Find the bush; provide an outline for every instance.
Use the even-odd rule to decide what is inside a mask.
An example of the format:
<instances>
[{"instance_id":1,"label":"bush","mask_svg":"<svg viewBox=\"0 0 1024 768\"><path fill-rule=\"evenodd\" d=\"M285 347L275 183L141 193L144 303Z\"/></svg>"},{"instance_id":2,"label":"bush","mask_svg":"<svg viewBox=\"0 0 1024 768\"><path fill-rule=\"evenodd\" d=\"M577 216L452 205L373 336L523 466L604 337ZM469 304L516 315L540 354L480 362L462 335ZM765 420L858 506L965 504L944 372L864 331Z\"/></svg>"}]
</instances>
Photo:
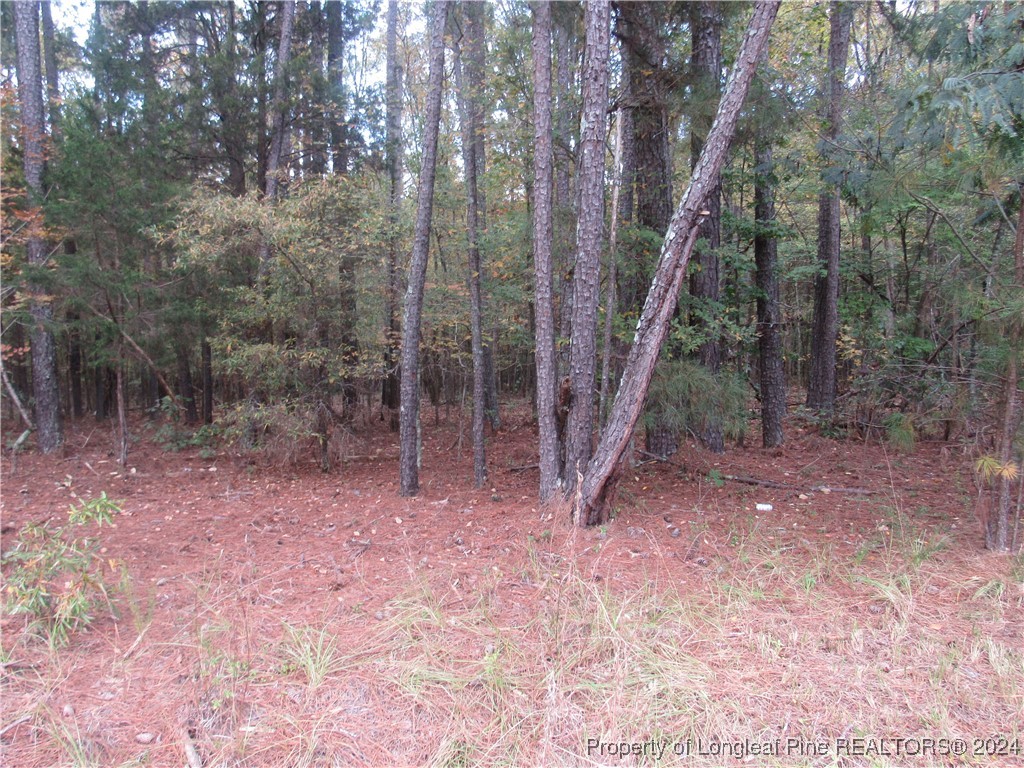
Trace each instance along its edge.
<instances>
[{"instance_id":1,"label":"bush","mask_svg":"<svg viewBox=\"0 0 1024 768\"><path fill-rule=\"evenodd\" d=\"M26 525L12 550L2 557L3 566L12 566L6 576L7 610L13 614L27 614L30 618L29 630L39 632L53 648L66 645L72 632L86 628L93 620L96 609L102 605L112 608L103 574L103 561L98 556L98 539L77 535L80 528L94 523L98 527L112 523L114 515L120 512L119 504L102 493L100 497L84 502L68 510L68 522L63 526L52 528L49 520Z\"/></svg>"},{"instance_id":2,"label":"bush","mask_svg":"<svg viewBox=\"0 0 1024 768\"><path fill-rule=\"evenodd\" d=\"M711 423L720 426L724 438L742 441L746 431L748 415L747 407L748 393L746 384L742 378L731 372L712 373L695 361L683 359L661 362L651 382L644 419L646 429L668 428L702 435Z\"/></svg>"}]
</instances>

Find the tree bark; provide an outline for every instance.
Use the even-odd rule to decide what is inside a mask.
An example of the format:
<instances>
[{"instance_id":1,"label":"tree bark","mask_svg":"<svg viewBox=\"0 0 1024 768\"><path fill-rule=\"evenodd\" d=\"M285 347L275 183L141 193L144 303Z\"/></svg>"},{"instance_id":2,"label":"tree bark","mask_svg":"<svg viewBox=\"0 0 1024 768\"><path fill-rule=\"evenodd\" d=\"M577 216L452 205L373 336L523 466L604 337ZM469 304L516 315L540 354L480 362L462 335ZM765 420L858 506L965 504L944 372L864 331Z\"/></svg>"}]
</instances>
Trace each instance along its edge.
<instances>
[{"instance_id":1,"label":"tree bark","mask_svg":"<svg viewBox=\"0 0 1024 768\"><path fill-rule=\"evenodd\" d=\"M176 354L178 373L178 390L185 413L185 423L191 425L198 423L199 417L187 346L179 343L176 347Z\"/></svg>"},{"instance_id":2,"label":"tree bark","mask_svg":"<svg viewBox=\"0 0 1024 768\"><path fill-rule=\"evenodd\" d=\"M274 92L270 110L272 120L270 148L267 159L265 186L265 200L267 205L273 207L278 197L282 174L281 163L288 135L287 106L287 71L290 59L295 10L295 0L283 0L280 4L280 34L274 76ZM271 243L265 235L260 243L260 274L266 273L271 257Z\"/></svg>"},{"instance_id":3,"label":"tree bark","mask_svg":"<svg viewBox=\"0 0 1024 768\"><path fill-rule=\"evenodd\" d=\"M721 366L721 343L717 319L720 295L720 265L718 251L721 245L721 175L719 174L705 202L705 208L710 213L702 222L699 238L702 243L697 249L698 270L691 277L691 294L702 304L707 315L716 319L701 321L697 323L706 337L699 350L700 363L712 374L719 374ZM711 126L710 116L717 103L720 93L719 81L722 64L721 31L723 21L721 4L713 0L704 0L692 7L692 63L700 94L708 109L699 111L691 132L691 168L697 163L705 137ZM717 454L725 451L721 424L717 418L709 416L700 437L704 446Z\"/></svg>"},{"instance_id":4,"label":"tree bark","mask_svg":"<svg viewBox=\"0 0 1024 768\"><path fill-rule=\"evenodd\" d=\"M483 304L481 288L481 259L479 245L479 191L475 134L479 128L477 116L477 101L480 82L467 81L463 60L461 44L455 41L455 71L457 95L460 117L462 155L467 199L466 212L468 247L468 273L467 278L471 308L470 312L473 394L472 431L474 455L474 483L476 488L482 488L487 480L485 435L486 387L484 357L483 322ZM467 17L473 12L474 3L461 3ZM467 29L473 25L467 20Z\"/></svg>"},{"instance_id":5,"label":"tree bark","mask_svg":"<svg viewBox=\"0 0 1024 768\"><path fill-rule=\"evenodd\" d=\"M345 125L346 115L346 94L344 78L345 38L342 14L342 2L327 0L326 5L327 33L327 77L330 100L327 112L329 121L329 132L333 170L335 174L344 174L348 173L349 157L347 140L348 131Z\"/></svg>"},{"instance_id":6,"label":"tree bark","mask_svg":"<svg viewBox=\"0 0 1024 768\"><path fill-rule=\"evenodd\" d=\"M820 273L815 279L811 358L807 402L809 408L827 413L834 411L836 392L836 364L837 360L839 273L841 241L840 206L840 190L836 183L824 183L819 197L818 214L818 257ZM826 161L839 134L842 120L841 110L854 7L852 2L832 2L831 7L827 72L822 90L822 116L826 125L823 143Z\"/></svg>"},{"instance_id":7,"label":"tree bark","mask_svg":"<svg viewBox=\"0 0 1024 768\"><path fill-rule=\"evenodd\" d=\"M687 263L699 233L698 226L704 214L703 201L712 190L727 153L743 103L779 7L779 0L760 0L754 4L754 11L715 120L690 181L666 234L660 258L640 320L608 424L587 470L573 510L577 525L593 525L604 519L613 498L621 459L638 420L660 350L668 330L685 274Z\"/></svg>"},{"instance_id":8,"label":"tree bark","mask_svg":"<svg viewBox=\"0 0 1024 768\"><path fill-rule=\"evenodd\" d=\"M213 401L212 349L208 339L204 338L201 343L201 375L203 392L202 411L202 420L204 424L209 425L213 423Z\"/></svg>"},{"instance_id":9,"label":"tree bark","mask_svg":"<svg viewBox=\"0 0 1024 768\"><path fill-rule=\"evenodd\" d=\"M45 68L46 88L51 139L54 144L59 144L61 139L61 125L59 79L59 73L56 56L55 33L50 0L45 0L40 3L41 8L43 51Z\"/></svg>"},{"instance_id":10,"label":"tree bark","mask_svg":"<svg viewBox=\"0 0 1024 768\"><path fill-rule=\"evenodd\" d=\"M623 176L621 163L622 157L623 126L628 111L621 106L616 112L615 135L613 154L613 170L611 210L608 255L608 274L606 286L604 323L598 413L599 428L604 426L606 415L606 407L611 385L611 365L614 317L616 312L616 297L618 249L619 209Z\"/></svg>"},{"instance_id":11,"label":"tree bark","mask_svg":"<svg viewBox=\"0 0 1024 768\"><path fill-rule=\"evenodd\" d=\"M533 15L532 46L534 98L534 171L532 223L533 230L535 333L536 397L539 433L540 500L546 503L553 498L558 488L560 471L555 399L557 371L556 367L553 298L552 250L553 230L553 155L551 89L551 5L545 0L532 3Z\"/></svg>"},{"instance_id":12,"label":"tree bark","mask_svg":"<svg viewBox=\"0 0 1024 768\"><path fill-rule=\"evenodd\" d=\"M762 441L765 448L773 448L783 444L783 422L786 410L786 400L782 337L782 324L777 259L777 239L773 230L775 223L773 154L770 139L761 130L755 151L755 221L756 231L754 243L756 269L758 338L762 428Z\"/></svg>"},{"instance_id":13,"label":"tree bark","mask_svg":"<svg viewBox=\"0 0 1024 768\"><path fill-rule=\"evenodd\" d=\"M604 186L606 118L608 98L608 66L610 47L610 6L607 0L593 0L585 5L585 58L582 76L583 86L579 174L580 192L580 209L578 218L576 259L573 274L573 298L569 372L571 390L567 425L565 482L567 490L575 489L578 476L585 470L592 453L595 395L597 317L600 295L600 269L604 232Z\"/></svg>"},{"instance_id":14,"label":"tree bark","mask_svg":"<svg viewBox=\"0 0 1024 768\"><path fill-rule=\"evenodd\" d=\"M267 161L267 173L265 193L267 199L272 203L277 200L281 179L281 164L287 139L288 127L286 98L287 94L287 72L290 60L295 11L295 0L283 0L279 3L280 13L280 27L277 56L274 77L274 92L271 107L272 124L270 149Z\"/></svg>"},{"instance_id":15,"label":"tree bark","mask_svg":"<svg viewBox=\"0 0 1024 768\"><path fill-rule=\"evenodd\" d=\"M661 235L667 228L672 216L671 160L665 63L665 42L663 38L666 4L659 2L622 3L619 15L618 34L625 47L628 92L622 100L631 105L634 170L636 222L638 226ZM661 456L670 456L678 450L678 431L670 425L655 424L645 432L646 451ZM638 312L641 295L639 286L644 285L652 264L641 264L636 271L635 284L627 294L628 309Z\"/></svg>"},{"instance_id":16,"label":"tree bark","mask_svg":"<svg viewBox=\"0 0 1024 768\"><path fill-rule=\"evenodd\" d=\"M419 488L419 350L424 289L429 248L444 71L444 33L448 8L448 0L431 4L429 66L422 162L417 195L417 208L413 244L405 302L401 359L400 444L400 495L405 496L417 495Z\"/></svg>"},{"instance_id":17,"label":"tree bark","mask_svg":"<svg viewBox=\"0 0 1024 768\"><path fill-rule=\"evenodd\" d=\"M390 428L394 431L398 429L398 412L400 397L400 379L398 367L400 331L398 319L398 298L400 293L398 259L399 235L398 231L399 209L402 193L402 151L401 147L402 83L402 69L397 50L398 24L398 0L388 0L386 43L387 73L386 80L386 161L390 182L390 199L387 274L387 284L385 289L386 340L384 352L384 381L382 387L382 407L390 411Z\"/></svg>"},{"instance_id":18,"label":"tree bark","mask_svg":"<svg viewBox=\"0 0 1024 768\"><path fill-rule=\"evenodd\" d=\"M329 120L329 133L333 171L337 175L348 174L349 164L348 129L345 125L347 97L344 78L345 32L342 14L342 2L326 2L327 31L327 77L330 99L327 112ZM360 360L360 350L356 328L358 309L356 278L356 257L346 253L339 256L339 293L338 298L342 368L342 386L346 419L352 418L357 399L355 372Z\"/></svg>"},{"instance_id":19,"label":"tree bark","mask_svg":"<svg viewBox=\"0 0 1024 768\"><path fill-rule=\"evenodd\" d=\"M26 246L28 264L41 269L47 260L47 250L43 235L42 204L44 195L43 180L45 129L39 37L39 4L35 2L19 2L13 4L16 37L18 86L21 120L23 162L29 209L32 213ZM29 285L29 309L32 320L30 336L34 406L39 448L45 455L57 451L63 442L63 429L60 405L55 343L51 327L53 321L51 304L45 295L45 287L38 285Z\"/></svg>"}]
</instances>

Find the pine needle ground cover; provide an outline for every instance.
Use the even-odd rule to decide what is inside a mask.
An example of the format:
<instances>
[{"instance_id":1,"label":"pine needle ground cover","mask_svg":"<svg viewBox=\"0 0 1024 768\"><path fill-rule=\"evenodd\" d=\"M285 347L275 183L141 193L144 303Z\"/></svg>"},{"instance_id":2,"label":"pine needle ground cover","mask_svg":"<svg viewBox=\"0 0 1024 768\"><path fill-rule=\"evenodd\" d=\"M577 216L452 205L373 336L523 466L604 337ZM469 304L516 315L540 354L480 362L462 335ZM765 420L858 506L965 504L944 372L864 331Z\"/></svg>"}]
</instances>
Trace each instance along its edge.
<instances>
[{"instance_id":1,"label":"pine needle ground cover","mask_svg":"<svg viewBox=\"0 0 1024 768\"><path fill-rule=\"evenodd\" d=\"M110 606L60 646L44 642L23 615L4 612L0 762L10 766L113 765L658 765L873 766L1016 765L1024 729L1024 561L984 551L971 461L946 447L925 443L898 455L879 443L837 442L795 423L785 452L740 447L715 457L687 444L671 463L643 463L623 481L613 522L585 532L570 526L564 510L536 508L532 424L519 412L494 441L491 487L471 492L472 451L454 449L459 426L442 424L425 435L422 496L403 500L396 493L396 443L388 432L356 432L336 473L258 465L211 447L168 451L155 440L137 445L130 469L121 470L85 429L72 434L65 458L26 456L4 469L3 550L9 552L28 523L61 522L74 498L116 497L122 511L95 533L94 552L108 573ZM783 489L733 482L735 476L773 481ZM15 563L4 564L5 588Z\"/></svg>"}]
</instances>

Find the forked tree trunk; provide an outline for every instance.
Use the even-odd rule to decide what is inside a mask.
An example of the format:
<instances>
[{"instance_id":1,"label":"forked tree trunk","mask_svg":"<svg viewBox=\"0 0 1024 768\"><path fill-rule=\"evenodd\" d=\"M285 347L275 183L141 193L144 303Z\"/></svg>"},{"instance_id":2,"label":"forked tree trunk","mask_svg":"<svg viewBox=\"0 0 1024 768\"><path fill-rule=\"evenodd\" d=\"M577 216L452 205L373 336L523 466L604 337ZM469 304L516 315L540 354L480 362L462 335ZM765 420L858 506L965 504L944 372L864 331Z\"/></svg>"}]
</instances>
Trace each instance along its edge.
<instances>
[{"instance_id":1,"label":"forked tree trunk","mask_svg":"<svg viewBox=\"0 0 1024 768\"><path fill-rule=\"evenodd\" d=\"M35 2L19 2L13 4L16 31L18 90L20 107L24 174L32 217L30 221L26 246L28 264L41 269L47 261L47 250L43 235L42 209L45 126L39 38L39 4ZM32 383L38 444L44 455L58 450L64 440L57 373L56 348L51 326L53 320L51 302L45 298L45 290L39 286L30 286L29 310L32 320L30 335L32 366Z\"/></svg>"},{"instance_id":2,"label":"forked tree trunk","mask_svg":"<svg viewBox=\"0 0 1024 768\"><path fill-rule=\"evenodd\" d=\"M551 89L551 5L544 0L532 3L533 15L532 46L534 98L534 138L533 233L536 369L539 446L540 500L545 503L554 497L559 483L559 455L555 400L556 368L553 299L552 250L553 228L553 155Z\"/></svg>"},{"instance_id":3,"label":"forked tree trunk","mask_svg":"<svg viewBox=\"0 0 1024 768\"><path fill-rule=\"evenodd\" d=\"M809 408L828 413L833 412L836 395L836 370L837 356L839 275L841 240L840 209L840 191L837 184L828 183L823 185L819 198L818 223L818 257L820 273L815 280L811 358L807 402ZM840 132L842 99L854 8L852 2L832 2L831 7L827 73L822 91L823 113L826 124L824 141L830 149L826 150L826 158Z\"/></svg>"},{"instance_id":4,"label":"forked tree trunk","mask_svg":"<svg viewBox=\"0 0 1024 768\"><path fill-rule=\"evenodd\" d=\"M419 350L424 290L429 249L444 69L444 33L448 8L448 0L441 0L431 5L429 65L422 161L417 198L417 209L408 284L405 301L401 358L400 447L400 495L405 496L417 495L419 488Z\"/></svg>"},{"instance_id":5,"label":"forked tree trunk","mask_svg":"<svg viewBox=\"0 0 1024 768\"><path fill-rule=\"evenodd\" d=\"M596 524L606 517L617 484L620 461L633 433L645 399L662 344L667 334L703 213L703 201L712 190L727 153L742 106L780 4L778 0L760 0L755 3L754 11L714 122L690 181L666 234L659 262L637 328L636 334L608 423L593 458L588 467L574 505L574 517L579 526Z\"/></svg>"},{"instance_id":6,"label":"forked tree trunk","mask_svg":"<svg viewBox=\"0 0 1024 768\"><path fill-rule=\"evenodd\" d=\"M585 56L583 72L583 108L581 122L580 161L580 207L577 229L577 251L573 279L573 299L569 374L571 390L567 425L565 483L568 490L575 488L578 474L583 474L591 457L594 424L597 314L600 296L599 278L604 229L604 180L606 117L608 97L608 66L610 47L610 7L607 0L592 0L585 5Z\"/></svg>"}]
</instances>

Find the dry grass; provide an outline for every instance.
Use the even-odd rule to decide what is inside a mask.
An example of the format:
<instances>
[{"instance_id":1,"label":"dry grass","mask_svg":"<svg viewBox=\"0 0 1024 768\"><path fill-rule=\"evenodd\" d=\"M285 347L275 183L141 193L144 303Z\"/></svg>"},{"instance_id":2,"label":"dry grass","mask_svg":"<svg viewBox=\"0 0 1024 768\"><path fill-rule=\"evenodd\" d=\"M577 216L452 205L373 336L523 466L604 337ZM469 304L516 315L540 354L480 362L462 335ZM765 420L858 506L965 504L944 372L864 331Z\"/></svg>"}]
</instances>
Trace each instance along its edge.
<instances>
[{"instance_id":1,"label":"dry grass","mask_svg":"<svg viewBox=\"0 0 1024 768\"><path fill-rule=\"evenodd\" d=\"M1024 657L1019 618L1024 602L1020 563L922 549L919 536L899 538L884 531L868 551L843 559L826 547L778 545L759 527L733 532L731 556L711 561L685 589L651 567L644 578L617 585L598 577L600 554L583 569L572 553L580 548L579 533L557 524L543 540L528 541L507 561L467 578L421 576L373 616L353 608L322 606L320 618L291 617L270 599L271 574L228 574L213 567L186 588L192 603L183 607L170 641L140 644L131 658L124 658L125 641L105 649L108 678L160 686L135 695L166 696L166 722L185 722L188 735L168 725L150 745L116 728L124 695L93 712L59 711L45 704L70 676L76 653L96 654L99 638L20 668L17 659L33 654L16 636L5 638L5 725L23 717L32 735L5 747L5 765L179 765L188 742L206 765L721 765L721 755L673 754L673 746L788 744L790 753L755 758L767 766L904 765L906 757L847 758L836 751L837 740L1000 736L1024 740ZM937 754L917 757L913 765L948 765L949 759ZM991 765L990 758L966 756L956 764ZM622 743L648 752L619 757ZM816 744L825 744L820 756L799 755ZM982 561L991 572L971 572ZM659 759L649 752L668 746Z\"/></svg>"}]
</instances>

